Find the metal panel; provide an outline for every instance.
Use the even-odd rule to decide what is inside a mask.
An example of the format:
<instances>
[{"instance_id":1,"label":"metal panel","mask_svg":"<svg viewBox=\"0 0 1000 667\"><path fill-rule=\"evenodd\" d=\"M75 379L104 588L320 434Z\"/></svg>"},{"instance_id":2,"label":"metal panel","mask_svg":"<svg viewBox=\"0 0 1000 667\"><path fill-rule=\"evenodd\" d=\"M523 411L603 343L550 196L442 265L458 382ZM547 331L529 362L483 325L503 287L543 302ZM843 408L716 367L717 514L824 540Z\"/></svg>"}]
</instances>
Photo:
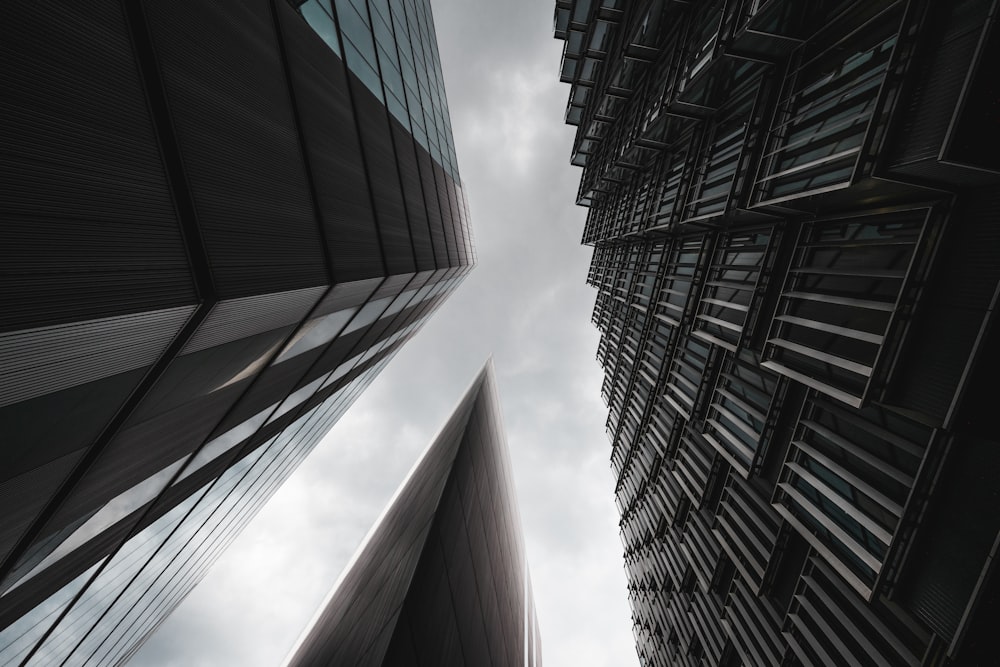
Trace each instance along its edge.
<instances>
[{"instance_id":1,"label":"metal panel","mask_svg":"<svg viewBox=\"0 0 1000 667\"><path fill-rule=\"evenodd\" d=\"M335 282L352 281L384 274L380 245L373 211L343 62L285 2L276 2L283 35L291 81L297 104L298 120L306 150L324 236L325 246Z\"/></svg>"},{"instance_id":2,"label":"metal panel","mask_svg":"<svg viewBox=\"0 0 1000 667\"><path fill-rule=\"evenodd\" d=\"M225 301L215 304L205 320L183 348L180 354L188 354L267 331L298 323L326 290L326 286L317 286L294 291L258 295Z\"/></svg>"},{"instance_id":3,"label":"metal panel","mask_svg":"<svg viewBox=\"0 0 1000 667\"><path fill-rule=\"evenodd\" d=\"M178 332L194 310L194 305L169 309L17 331L0 335L0 366L4 371L0 387L0 407L152 364Z\"/></svg>"},{"instance_id":4,"label":"metal panel","mask_svg":"<svg viewBox=\"0 0 1000 667\"><path fill-rule=\"evenodd\" d=\"M417 270L435 269L434 252L431 240L427 208L417 160L417 147L411 134L393 119L391 123L401 183L406 204L407 215L410 221L410 227Z\"/></svg>"},{"instance_id":5,"label":"metal panel","mask_svg":"<svg viewBox=\"0 0 1000 667\"><path fill-rule=\"evenodd\" d=\"M146 0L145 10L192 199L220 299L326 284L327 274L288 88L282 65L269 2L262 0L215 5L191 0Z\"/></svg>"},{"instance_id":6,"label":"metal panel","mask_svg":"<svg viewBox=\"0 0 1000 667\"><path fill-rule=\"evenodd\" d=\"M436 263L438 268L443 268L451 265L445 240L445 232L443 224L443 216L437 194L437 188L434 178L434 163L429 153L420 146L416 144L417 158L424 195L431 238Z\"/></svg>"},{"instance_id":7,"label":"metal panel","mask_svg":"<svg viewBox=\"0 0 1000 667\"><path fill-rule=\"evenodd\" d=\"M360 139L371 189L379 235L389 275L414 272L415 264L407 217L389 122L389 115L383 103L374 96L353 74L349 74Z\"/></svg>"},{"instance_id":8,"label":"metal panel","mask_svg":"<svg viewBox=\"0 0 1000 667\"><path fill-rule=\"evenodd\" d=\"M196 298L182 239L122 11L117 1L99 0L85 8L73 3L35 3L30 12L7 2L0 9L0 81L4 99L0 111L0 219L0 263L4 288L0 292L0 332L194 304Z\"/></svg>"}]
</instances>

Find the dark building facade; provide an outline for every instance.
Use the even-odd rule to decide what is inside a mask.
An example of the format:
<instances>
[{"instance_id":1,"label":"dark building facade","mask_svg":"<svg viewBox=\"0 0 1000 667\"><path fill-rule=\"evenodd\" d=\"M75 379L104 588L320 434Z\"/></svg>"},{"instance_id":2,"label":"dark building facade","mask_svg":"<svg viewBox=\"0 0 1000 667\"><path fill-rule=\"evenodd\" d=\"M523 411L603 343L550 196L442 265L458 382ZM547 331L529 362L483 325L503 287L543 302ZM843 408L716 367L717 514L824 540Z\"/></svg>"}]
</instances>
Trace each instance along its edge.
<instances>
[{"instance_id":1,"label":"dark building facade","mask_svg":"<svg viewBox=\"0 0 1000 667\"><path fill-rule=\"evenodd\" d=\"M989 416L998 340L994 314L1000 282L1000 144L996 2L716 0L557 0L555 36L565 41L560 78L571 86L565 121L577 127L571 163L583 167L577 203L590 208L582 240L595 248L588 282L598 290L593 320L599 328L611 456L638 651L643 665L991 665L996 581L992 556L1000 539L1000 444Z\"/></svg>"},{"instance_id":2,"label":"dark building facade","mask_svg":"<svg viewBox=\"0 0 1000 667\"><path fill-rule=\"evenodd\" d=\"M473 383L442 430L413 469L302 637L285 663L287 667L340 665L350 667L365 665L391 667L490 665L498 667L540 667L541 649L500 406L491 361Z\"/></svg>"},{"instance_id":3,"label":"dark building facade","mask_svg":"<svg viewBox=\"0 0 1000 667\"><path fill-rule=\"evenodd\" d=\"M426 0L347 0L195 2L97 0L93 2L4 3L0 10L0 442L0 664L117 664L124 661L191 589L225 546L399 349L452 292L473 264L466 202L460 185L429 4Z\"/></svg>"}]
</instances>

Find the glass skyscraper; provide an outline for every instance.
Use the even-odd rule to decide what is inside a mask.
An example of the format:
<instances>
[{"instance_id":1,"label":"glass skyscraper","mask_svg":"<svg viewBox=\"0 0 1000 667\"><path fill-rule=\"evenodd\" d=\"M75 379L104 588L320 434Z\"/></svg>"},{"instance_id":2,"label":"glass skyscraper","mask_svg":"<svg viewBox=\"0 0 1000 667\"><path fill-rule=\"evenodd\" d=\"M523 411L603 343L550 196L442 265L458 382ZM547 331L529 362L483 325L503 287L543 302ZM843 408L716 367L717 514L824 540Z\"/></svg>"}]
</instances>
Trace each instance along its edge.
<instances>
[{"instance_id":1,"label":"glass skyscraper","mask_svg":"<svg viewBox=\"0 0 1000 667\"><path fill-rule=\"evenodd\" d=\"M509 456L492 362L486 364L434 441L411 472L285 662L286 667L315 667L338 665L401 667L450 667L492 665L499 667L541 667L541 647Z\"/></svg>"},{"instance_id":2,"label":"glass skyscraper","mask_svg":"<svg viewBox=\"0 0 1000 667\"><path fill-rule=\"evenodd\" d=\"M602 333L597 355L606 372L601 393L609 406L607 427L638 652L643 665L959 665L992 663L997 581L992 555L1000 541L1000 443L990 422L987 396L998 369L995 306L1000 287L998 88L993 81L998 45L995 2L716 0L557 0L555 36L565 41L559 78L571 86L565 121L577 127L571 163L582 167L577 203L589 208L582 241L595 247L588 282L598 290L593 320Z\"/></svg>"},{"instance_id":3,"label":"glass skyscraper","mask_svg":"<svg viewBox=\"0 0 1000 667\"><path fill-rule=\"evenodd\" d=\"M4 3L0 13L0 353L0 664L116 664L126 660L197 582L216 557L381 369L459 284L474 262L465 197L460 184L429 5L425 0L350 2L98 0L91 2Z\"/></svg>"}]
</instances>

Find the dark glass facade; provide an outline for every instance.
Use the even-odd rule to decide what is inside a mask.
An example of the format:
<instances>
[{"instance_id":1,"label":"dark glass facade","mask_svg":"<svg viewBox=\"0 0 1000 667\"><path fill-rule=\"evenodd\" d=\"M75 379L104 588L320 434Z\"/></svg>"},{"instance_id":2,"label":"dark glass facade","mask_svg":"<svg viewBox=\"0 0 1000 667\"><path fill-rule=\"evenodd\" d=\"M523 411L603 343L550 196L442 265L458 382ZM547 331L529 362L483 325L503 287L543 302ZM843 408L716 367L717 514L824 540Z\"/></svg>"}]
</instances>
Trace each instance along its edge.
<instances>
[{"instance_id":1,"label":"dark glass facade","mask_svg":"<svg viewBox=\"0 0 1000 667\"><path fill-rule=\"evenodd\" d=\"M718 0L557 0L555 36L565 41L560 79L571 85L565 121L577 127L571 163L582 168L577 203L589 208L582 241L595 247L588 282L598 290L593 320L602 333L597 355L605 370L602 394L610 408L607 423L638 652L643 665L899 665L988 664L997 579L990 554L1000 542L997 486L1000 442L989 426L985 396L997 369L995 308L1000 282L998 89L991 76L998 43L995 2Z\"/></svg>"},{"instance_id":2,"label":"dark glass facade","mask_svg":"<svg viewBox=\"0 0 1000 667\"><path fill-rule=\"evenodd\" d=\"M0 9L0 219L0 640L0 664L117 664L124 661L199 580L211 563L351 403L462 280L474 262L465 200L458 176L429 3L423 0L288 3L283 0L204 2L98 0L85 6L73 2L7 3Z\"/></svg>"},{"instance_id":3,"label":"dark glass facade","mask_svg":"<svg viewBox=\"0 0 1000 667\"><path fill-rule=\"evenodd\" d=\"M541 650L510 463L491 361L472 385L440 433L410 474L288 659L287 667L339 665L396 667L485 665L540 667Z\"/></svg>"}]
</instances>

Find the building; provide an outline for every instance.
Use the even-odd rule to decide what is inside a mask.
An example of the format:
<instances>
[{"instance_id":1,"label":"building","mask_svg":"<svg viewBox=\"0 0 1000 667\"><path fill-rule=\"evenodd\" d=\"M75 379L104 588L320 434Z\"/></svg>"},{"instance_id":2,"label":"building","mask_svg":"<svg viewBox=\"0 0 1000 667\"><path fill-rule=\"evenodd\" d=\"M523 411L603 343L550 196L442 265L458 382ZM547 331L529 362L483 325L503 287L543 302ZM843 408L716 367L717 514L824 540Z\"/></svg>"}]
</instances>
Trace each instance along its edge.
<instances>
[{"instance_id":1,"label":"building","mask_svg":"<svg viewBox=\"0 0 1000 667\"><path fill-rule=\"evenodd\" d=\"M540 667L541 649L507 447L492 362L487 363L438 435L409 474L285 662L286 667L375 665L388 667L486 665Z\"/></svg>"},{"instance_id":2,"label":"building","mask_svg":"<svg viewBox=\"0 0 1000 667\"><path fill-rule=\"evenodd\" d=\"M466 202L460 185L429 4L426 0L274 1L98 0L84 4L55 0L38 3L5 3L0 10L0 277L0 664L119 664L180 601L245 523L395 353L456 287L473 264Z\"/></svg>"},{"instance_id":3,"label":"building","mask_svg":"<svg viewBox=\"0 0 1000 667\"><path fill-rule=\"evenodd\" d=\"M555 35L565 41L560 78L571 86L565 121L577 127L571 162L583 168L577 202L589 208L582 241L595 247L588 282L598 290L593 320L602 333L597 355L605 370L604 396L638 654L643 665L991 665L997 581L991 558L1000 537L1000 442L989 424L998 335L994 313L1000 283L998 90L992 72L998 54L997 2L716 0L556 0Z\"/></svg>"}]
</instances>

